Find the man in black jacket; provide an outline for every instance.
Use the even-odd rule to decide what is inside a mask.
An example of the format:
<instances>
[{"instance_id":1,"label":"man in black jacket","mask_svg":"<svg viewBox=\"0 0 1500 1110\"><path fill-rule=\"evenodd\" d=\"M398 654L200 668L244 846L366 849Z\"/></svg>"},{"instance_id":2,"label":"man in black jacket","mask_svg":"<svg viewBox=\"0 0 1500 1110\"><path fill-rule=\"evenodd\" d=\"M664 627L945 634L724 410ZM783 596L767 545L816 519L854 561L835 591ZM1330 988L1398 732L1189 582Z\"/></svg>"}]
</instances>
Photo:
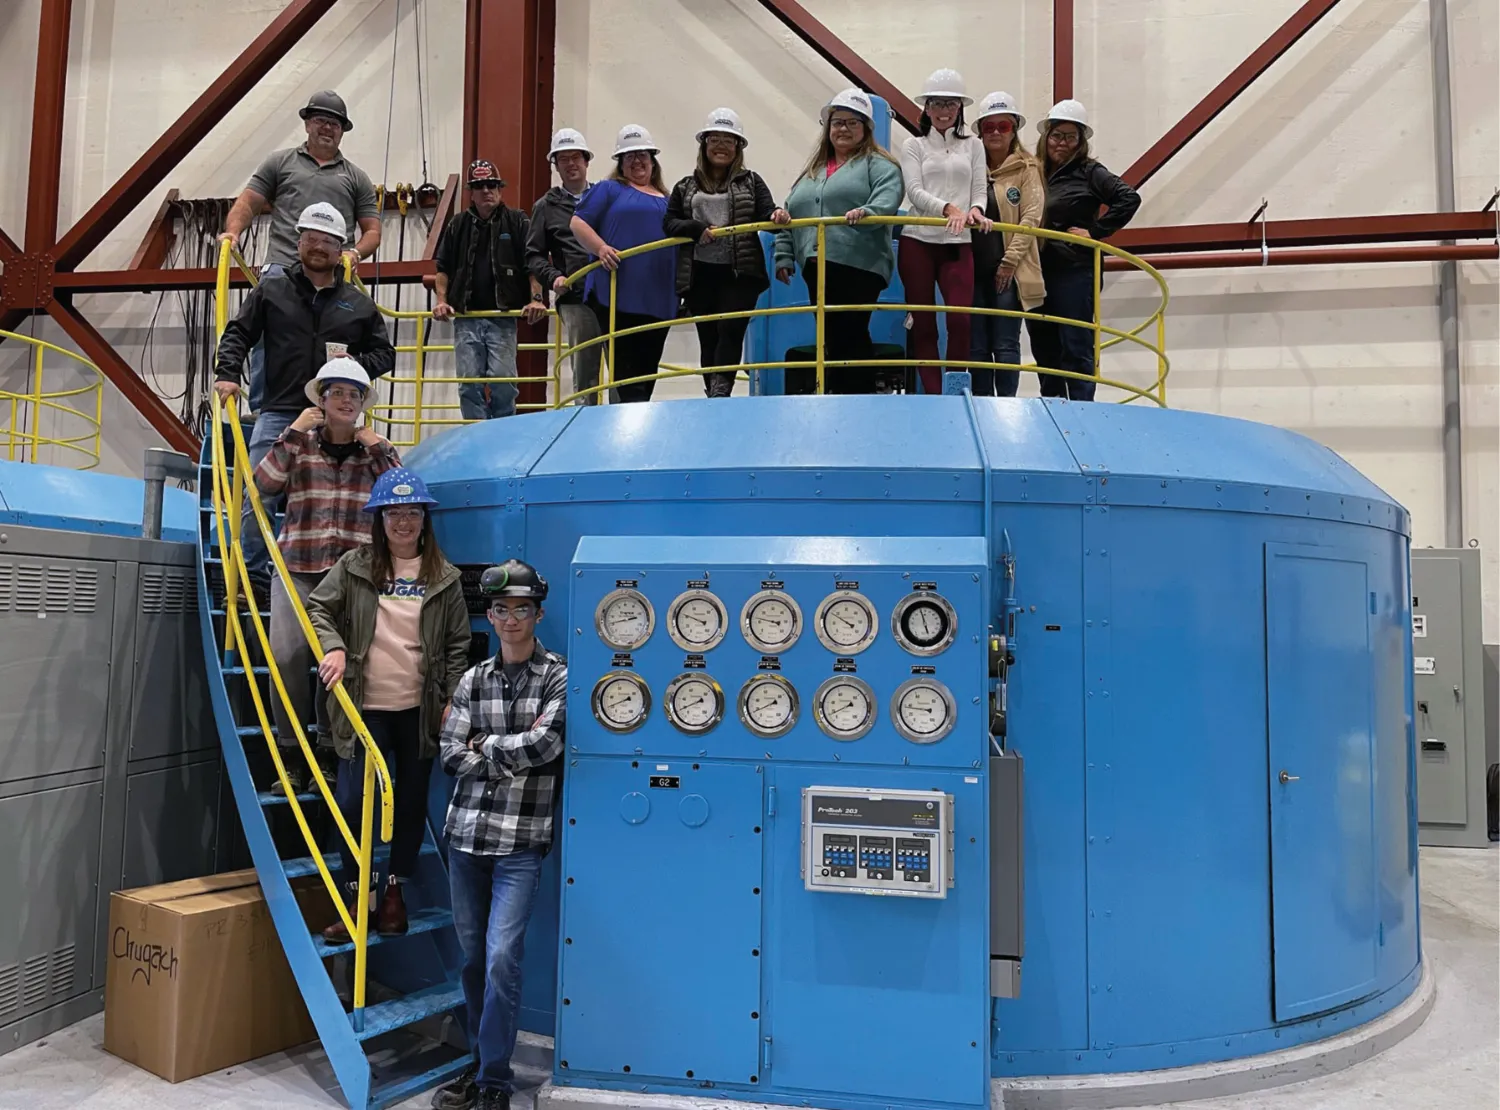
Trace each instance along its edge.
<instances>
[{"instance_id":1,"label":"man in black jacket","mask_svg":"<svg viewBox=\"0 0 1500 1110\"><path fill-rule=\"evenodd\" d=\"M372 379L391 371L396 357L384 322L371 298L343 280L341 261L347 230L342 216L330 205L319 201L303 210L297 223L299 262L279 274L263 278L245 299L237 316L227 324L218 349L215 388L222 398L240 393L245 356L258 341L265 341L264 396L248 445L251 467L255 468L290 424L307 406L305 386L325 363L344 354L356 358ZM252 586L269 588L269 560L247 499L241 521L244 550ZM280 498L265 500L268 513L280 512Z\"/></svg>"},{"instance_id":2,"label":"man in black jacket","mask_svg":"<svg viewBox=\"0 0 1500 1110\"><path fill-rule=\"evenodd\" d=\"M500 198L504 182L491 162L480 158L469 166L470 207L447 223L434 255L436 269L433 320L454 319L454 348L457 377L467 379L459 387L460 410L464 420L479 420L512 415L517 407L517 323L515 317L462 315L468 313L522 310L529 323L546 316L545 295L534 278L528 280L524 252L530 223L525 213L506 206ZM490 384L479 379L506 379Z\"/></svg>"}]
</instances>

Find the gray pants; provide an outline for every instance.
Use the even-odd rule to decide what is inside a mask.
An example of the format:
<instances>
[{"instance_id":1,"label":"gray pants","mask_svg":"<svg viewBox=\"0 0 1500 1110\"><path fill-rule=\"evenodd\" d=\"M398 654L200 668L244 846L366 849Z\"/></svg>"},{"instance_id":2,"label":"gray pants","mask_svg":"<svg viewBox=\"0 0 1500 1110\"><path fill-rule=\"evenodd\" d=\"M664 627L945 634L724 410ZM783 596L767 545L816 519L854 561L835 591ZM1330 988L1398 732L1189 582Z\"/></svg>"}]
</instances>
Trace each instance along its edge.
<instances>
[{"instance_id":1,"label":"gray pants","mask_svg":"<svg viewBox=\"0 0 1500 1110\"><path fill-rule=\"evenodd\" d=\"M573 346L598 337L601 333L597 317L587 305L580 303L564 303L557 306L564 328L564 341L567 346ZM573 392L599 385L600 366L605 344L597 344L569 357L564 364L571 368ZM592 394L587 397L578 399L574 404L585 405L599 404L599 394ZM610 403L618 403L618 394L610 389Z\"/></svg>"},{"instance_id":2,"label":"gray pants","mask_svg":"<svg viewBox=\"0 0 1500 1110\"><path fill-rule=\"evenodd\" d=\"M269 632L271 651L299 722L305 727L314 719L323 746L332 745L326 706L326 693L320 680L311 671L315 664L314 654L303 633L281 576L274 575L270 589L270 625ZM296 736L284 705L272 687L272 706L279 744L284 747L296 747ZM311 592L322 580L323 574L294 574L290 577L304 608ZM309 742L318 746L319 737L309 734Z\"/></svg>"}]
</instances>

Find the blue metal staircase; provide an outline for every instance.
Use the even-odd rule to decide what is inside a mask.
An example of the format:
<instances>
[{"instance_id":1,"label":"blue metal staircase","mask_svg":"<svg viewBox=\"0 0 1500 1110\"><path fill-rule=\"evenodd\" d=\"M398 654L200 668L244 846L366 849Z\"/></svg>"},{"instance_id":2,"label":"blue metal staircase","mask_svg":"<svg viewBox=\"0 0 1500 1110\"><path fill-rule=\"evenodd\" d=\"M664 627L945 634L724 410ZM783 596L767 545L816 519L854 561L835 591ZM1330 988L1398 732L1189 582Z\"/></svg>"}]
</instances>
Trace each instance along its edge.
<instances>
[{"instance_id":1,"label":"blue metal staircase","mask_svg":"<svg viewBox=\"0 0 1500 1110\"><path fill-rule=\"evenodd\" d=\"M453 927L444 856L429 819L417 873L404 887L410 930L400 937L368 936L368 1000L361 1013L352 1013L348 992L338 988L356 944L327 942L308 923L321 927L336 916L316 859L308 854L305 836L291 820L293 807L279 787L248 684L257 683L268 713L273 695L267 666L238 658L227 623L224 564L215 517L212 436L206 436L199 468L199 609L208 682L225 761L247 845L285 953L334 1074L350 1106L358 1110L392 1105L459 1074L471 1061L465 1045L462 991L457 978L461 959ZM340 835L326 818L323 794L313 789L297 795L297 809L313 829L325 823L332 836ZM246 643L253 648L257 640L241 594L239 612ZM227 424L223 428L223 456L232 459L236 436ZM373 870L382 874L389 847L376 844ZM321 855L328 871L337 876L341 866L336 852ZM285 682L317 680L310 676L282 676Z\"/></svg>"}]
</instances>

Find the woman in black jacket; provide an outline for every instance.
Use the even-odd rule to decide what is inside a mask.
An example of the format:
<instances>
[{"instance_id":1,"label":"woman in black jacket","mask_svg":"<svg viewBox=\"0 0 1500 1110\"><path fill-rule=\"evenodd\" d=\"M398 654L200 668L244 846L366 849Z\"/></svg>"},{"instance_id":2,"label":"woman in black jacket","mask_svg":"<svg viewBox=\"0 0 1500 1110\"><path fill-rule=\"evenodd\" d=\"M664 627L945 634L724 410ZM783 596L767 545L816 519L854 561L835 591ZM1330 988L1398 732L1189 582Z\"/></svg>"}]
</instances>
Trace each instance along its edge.
<instances>
[{"instance_id":1,"label":"woman in black jacket","mask_svg":"<svg viewBox=\"0 0 1500 1110\"><path fill-rule=\"evenodd\" d=\"M677 292L684 297L690 314L696 316L751 310L770 283L758 234L714 238L715 228L767 221L786 223L790 216L776 205L762 177L744 166L743 151L747 143L738 115L725 107L710 112L704 128L696 134L699 150L695 172L678 181L669 199L663 224L664 235L694 240L679 249L676 277ZM749 318L697 323L702 368L738 366ZM733 391L735 370L704 373L704 387L707 397L729 397Z\"/></svg>"},{"instance_id":2,"label":"woman in black jacket","mask_svg":"<svg viewBox=\"0 0 1500 1110\"><path fill-rule=\"evenodd\" d=\"M1085 107L1075 99L1059 101L1038 125L1041 136L1036 152L1047 185L1042 227L1102 241L1127 224L1140 206L1139 194L1088 154L1092 129L1087 125ZM1094 251L1079 245L1043 239L1041 266L1047 299L1037 311L1048 315L1094 323ZM1093 327L1077 327L1027 319L1027 328L1037 366L1095 376ZM1041 374L1041 395L1093 401L1096 382Z\"/></svg>"}]
</instances>

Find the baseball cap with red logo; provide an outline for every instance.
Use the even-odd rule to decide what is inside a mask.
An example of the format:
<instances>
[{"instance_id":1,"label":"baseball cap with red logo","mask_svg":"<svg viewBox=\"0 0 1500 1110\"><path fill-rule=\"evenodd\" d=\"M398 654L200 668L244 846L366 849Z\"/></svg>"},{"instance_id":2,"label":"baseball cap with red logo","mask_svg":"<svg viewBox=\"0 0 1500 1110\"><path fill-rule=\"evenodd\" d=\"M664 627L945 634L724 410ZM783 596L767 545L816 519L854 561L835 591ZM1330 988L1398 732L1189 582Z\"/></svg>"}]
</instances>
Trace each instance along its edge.
<instances>
[{"instance_id":1,"label":"baseball cap with red logo","mask_svg":"<svg viewBox=\"0 0 1500 1110\"><path fill-rule=\"evenodd\" d=\"M494 164L487 159L477 159L470 163L467 184L471 188L483 185L494 185L502 189L505 184Z\"/></svg>"}]
</instances>

